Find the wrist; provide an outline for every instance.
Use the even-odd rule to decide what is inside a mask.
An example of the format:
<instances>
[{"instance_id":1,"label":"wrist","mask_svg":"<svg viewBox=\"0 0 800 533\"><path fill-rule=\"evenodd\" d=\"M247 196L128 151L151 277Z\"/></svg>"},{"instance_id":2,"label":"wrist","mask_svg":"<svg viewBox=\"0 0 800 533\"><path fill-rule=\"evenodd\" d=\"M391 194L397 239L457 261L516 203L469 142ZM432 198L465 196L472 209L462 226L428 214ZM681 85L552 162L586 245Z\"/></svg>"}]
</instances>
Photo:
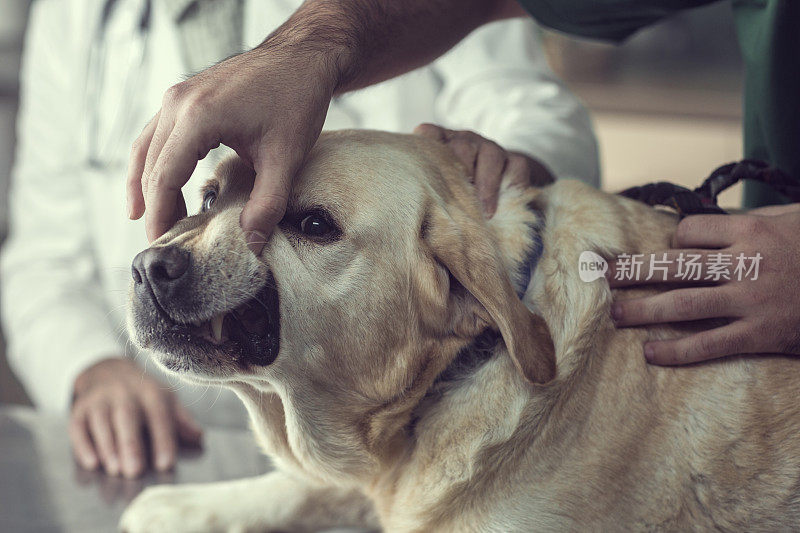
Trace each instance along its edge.
<instances>
[{"instance_id":1,"label":"wrist","mask_svg":"<svg viewBox=\"0 0 800 533\"><path fill-rule=\"evenodd\" d=\"M74 403L75 399L86 392L95 383L105 375L113 375L120 366L132 364L125 356L109 356L98 361L82 370L75 379L73 386L72 403Z\"/></svg>"},{"instance_id":2,"label":"wrist","mask_svg":"<svg viewBox=\"0 0 800 533\"><path fill-rule=\"evenodd\" d=\"M289 19L265 39L256 49L264 54L265 58L273 59L277 56L282 59L292 59L301 64L300 68L309 72L307 78L332 97L336 93L341 92L341 87L347 84L356 63L357 42L354 29L344 8L340 8L334 3L315 1L308 1L303 4Z\"/></svg>"}]
</instances>

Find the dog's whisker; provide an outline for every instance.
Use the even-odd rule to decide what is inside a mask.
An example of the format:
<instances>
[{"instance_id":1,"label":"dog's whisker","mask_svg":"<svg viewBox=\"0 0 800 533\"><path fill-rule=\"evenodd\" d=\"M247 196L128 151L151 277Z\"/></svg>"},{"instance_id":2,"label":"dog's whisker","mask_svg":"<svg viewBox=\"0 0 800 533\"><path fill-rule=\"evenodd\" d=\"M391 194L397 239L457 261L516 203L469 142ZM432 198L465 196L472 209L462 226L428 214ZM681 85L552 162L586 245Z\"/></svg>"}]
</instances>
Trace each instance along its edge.
<instances>
[{"instance_id":1,"label":"dog's whisker","mask_svg":"<svg viewBox=\"0 0 800 533\"><path fill-rule=\"evenodd\" d=\"M223 389L220 387L216 387L218 391L216 397L208 408L209 411L214 407L221 396Z\"/></svg>"},{"instance_id":2,"label":"dog's whisker","mask_svg":"<svg viewBox=\"0 0 800 533\"><path fill-rule=\"evenodd\" d=\"M187 404L187 407L195 406L201 403L211 386L210 384L206 384L201 393L195 397L192 401ZM186 383L182 385L186 388Z\"/></svg>"}]
</instances>

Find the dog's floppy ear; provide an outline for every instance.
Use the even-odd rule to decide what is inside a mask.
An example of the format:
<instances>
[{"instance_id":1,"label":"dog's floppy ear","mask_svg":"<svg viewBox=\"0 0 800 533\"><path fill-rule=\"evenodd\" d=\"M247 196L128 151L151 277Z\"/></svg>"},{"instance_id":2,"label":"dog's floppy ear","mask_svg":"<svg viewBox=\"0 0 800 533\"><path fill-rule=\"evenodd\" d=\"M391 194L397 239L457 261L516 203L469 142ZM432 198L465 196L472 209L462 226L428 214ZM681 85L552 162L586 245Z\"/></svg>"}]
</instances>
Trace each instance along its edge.
<instances>
[{"instance_id":1,"label":"dog's floppy ear","mask_svg":"<svg viewBox=\"0 0 800 533\"><path fill-rule=\"evenodd\" d=\"M446 209L440 205L431 205L427 211L422 236L437 261L457 280L458 284L451 284L450 291L465 289L472 304L461 302L462 309L456 311L454 329L459 329L477 334L482 325L487 322L497 327L518 370L528 381L539 384L548 382L555 377L555 356L553 343L548 327L541 317L530 312L517 296L501 259L498 247L486 226L478 222L458 208Z\"/></svg>"}]
</instances>

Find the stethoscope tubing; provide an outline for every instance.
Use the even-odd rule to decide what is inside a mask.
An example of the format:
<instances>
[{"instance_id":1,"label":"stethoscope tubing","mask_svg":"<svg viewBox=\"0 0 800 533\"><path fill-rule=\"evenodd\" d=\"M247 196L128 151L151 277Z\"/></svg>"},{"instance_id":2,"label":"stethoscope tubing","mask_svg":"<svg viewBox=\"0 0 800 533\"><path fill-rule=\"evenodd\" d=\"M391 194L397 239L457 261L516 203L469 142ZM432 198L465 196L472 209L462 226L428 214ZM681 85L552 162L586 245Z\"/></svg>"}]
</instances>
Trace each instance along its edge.
<instances>
[{"instance_id":1,"label":"stethoscope tubing","mask_svg":"<svg viewBox=\"0 0 800 533\"><path fill-rule=\"evenodd\" d=\"M119 145L127 140L125 135L132 127L136 109L133 103L136 91L140 84L148 48L152 11L152 0L143 0L135 35L137 51L129 62L122 93L106 139L101 147L100 128L101 99L105 86L107 63L107 47L105 43L108 27L119 0L106 0L90 45L87 73L86 98L85 107L89 117L87 137L88 147L88 164L94 168L101 168L117 158Z\"/></svg>"}]
</instances>

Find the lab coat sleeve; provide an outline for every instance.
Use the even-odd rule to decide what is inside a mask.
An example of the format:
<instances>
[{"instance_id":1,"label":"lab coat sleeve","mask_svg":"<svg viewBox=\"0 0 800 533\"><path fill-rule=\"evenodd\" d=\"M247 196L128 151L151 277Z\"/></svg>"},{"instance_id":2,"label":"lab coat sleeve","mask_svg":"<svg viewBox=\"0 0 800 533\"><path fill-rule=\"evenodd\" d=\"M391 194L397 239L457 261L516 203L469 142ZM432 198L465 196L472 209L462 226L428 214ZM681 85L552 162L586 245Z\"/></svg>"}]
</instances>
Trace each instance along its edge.
<instances>
[{"instance_id":1,"label":"lab coat sleeve","mask_svg":"<svg viewBox=\"0 0 800 533\"><path fill-rule=\"evenodd\" d=\"M547 65L536 25L532 20L516 19L492 23L475 31L434 64L435 70L442 79L443 87L437 100L435 110L437 122L453 129L468 129L494 140L506 149L522 152L540 161L558 178L575 178L596 186L600 184L600 175L597 144L588 112L575 96L562 85Z\"/></svg>"},{"instance_id":2,"label":"lab coat sleeve","mask_svg":"<svg viewBox=\"0 0 800 533\"><path fill-rule=\"evenodd\" d=\"M42 0L33 4L26 42L21 79L22 98L18 119L18 142L10 196L10 235L4 247L0 264L2 316L9 362L37 406L45 410L66 412L69 407L74 379L82 370L102 358L123 353L124 347L118 340L123 333L113 331L97 277L97 267L93 255L77 143L81 128L82 86L86 55L80 52L76 35L85 35L86 30L70 32L75 14L71 2Z\"/></svg>"}]
</instances>

